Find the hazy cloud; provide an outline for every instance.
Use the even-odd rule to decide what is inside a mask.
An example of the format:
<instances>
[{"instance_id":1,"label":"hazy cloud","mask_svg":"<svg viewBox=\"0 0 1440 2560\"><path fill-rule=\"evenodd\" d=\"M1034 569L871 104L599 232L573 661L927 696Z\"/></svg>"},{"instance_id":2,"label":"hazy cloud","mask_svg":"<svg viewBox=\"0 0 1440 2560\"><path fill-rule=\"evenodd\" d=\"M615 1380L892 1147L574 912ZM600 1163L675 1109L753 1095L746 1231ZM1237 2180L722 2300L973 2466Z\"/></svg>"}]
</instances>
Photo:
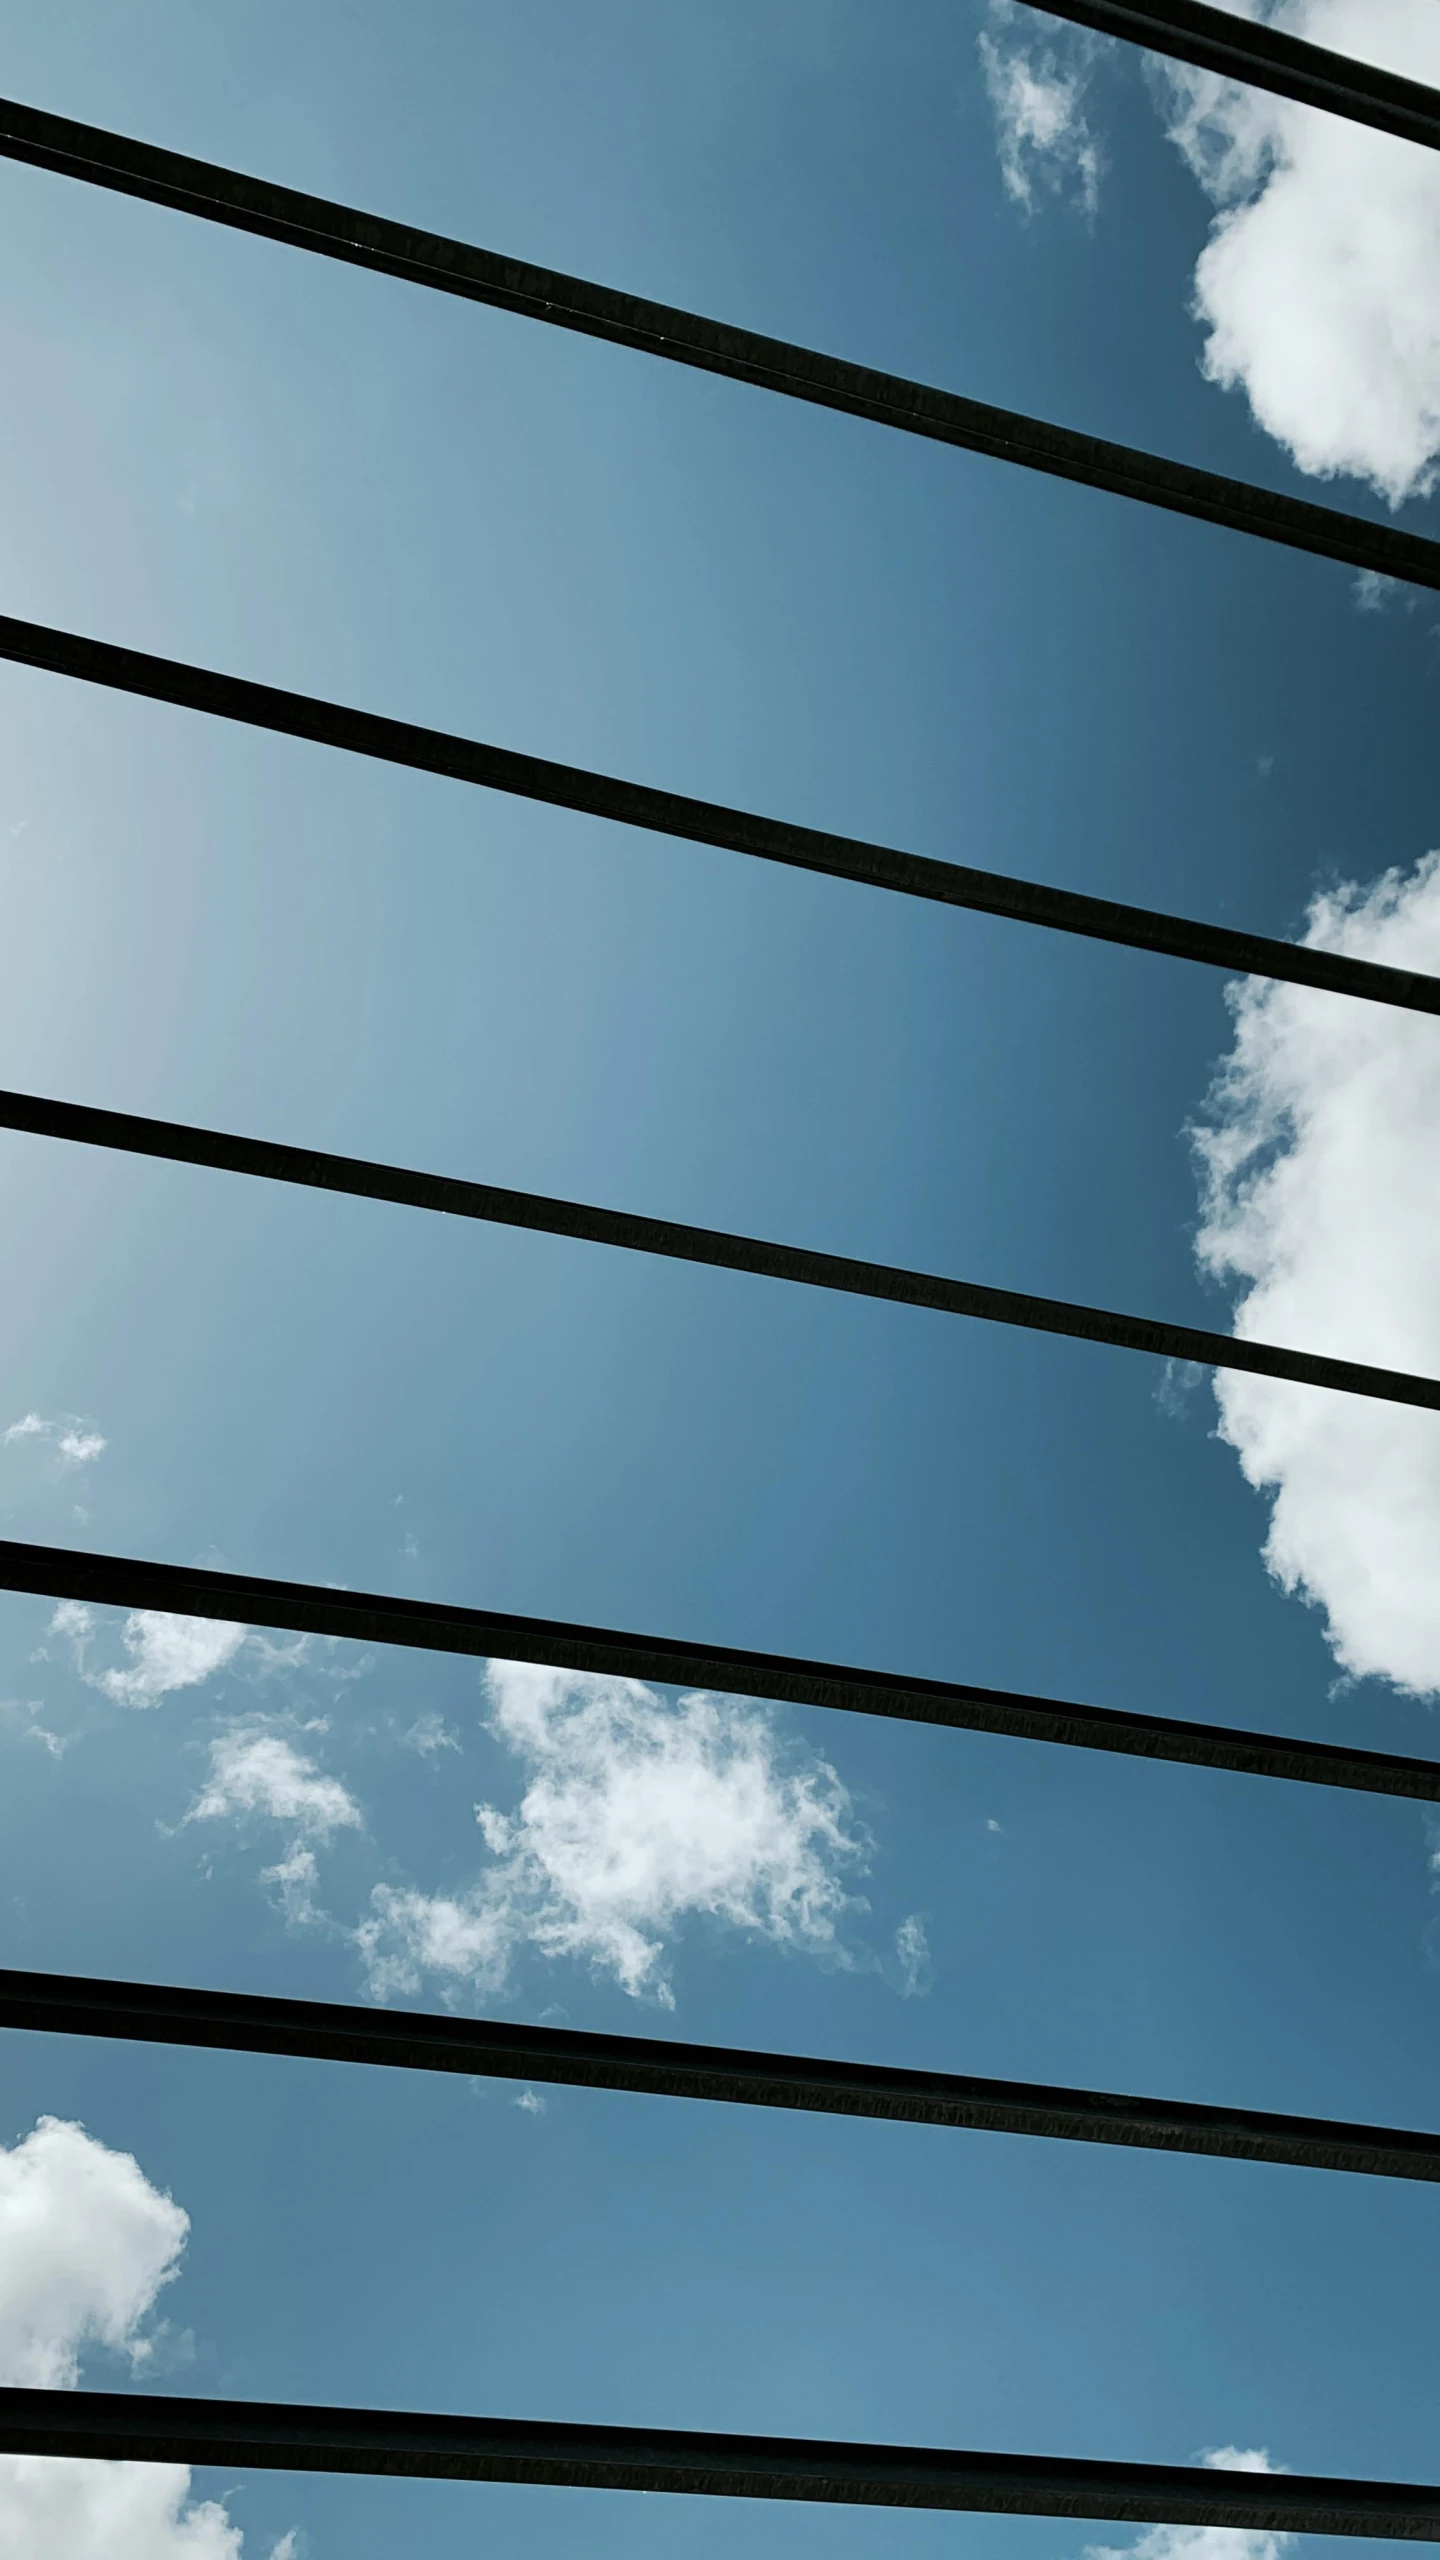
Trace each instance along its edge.
<instances>
[{"instance_id":1,"label":"hazy cloud","mask_svg":"<svg viewBox=\"0 0 1440 2560\"><path fill-rule=\"evenodd\" d=\"M1097 204L1101 162L1098 146L1085 115L1084 100L1094 42L1079 31L1038 22L1010 0L991 0L990 22L977 41L995 123L1003 182L1013 201L1032 211L1037 190L1070 194L1092 215Z\"/></svg>"},{"instance_id":2,"label":"hazy cloud","mask_svg":"<svg viewBox=\"0 0 1440 2560\"><path fill-rule=\"evenodd\" d=\"M121 1631L121 1643L130 1661L124 1666L92 1671L88 1658L98 1630L94 1612L82 1602L61 1601L49 1621L48 1633L69 1645L80 1673L90 1684L118 1703L138 1708L154 1707L170 1692L199 1685L230 1664L249 1635L248 1627L210 1619L146 1611L130 1612Z\"/></svg>"},{"instance_id":3,"label":"hazy cloud","mask_svg":"<svg viewBox=\"0 0 1440 2560\"><path fill-rule=\"evenodd\" d=\"M1269 981L1248 980L1229 991L1236 1033L1195 1136L1204 1203L1196 1250L1205 1271L1238 1287L1236 1335L1346 1356L1427 1375L1440 1374L1440 1024L1434 1018ZM1323 1611L1329 1645L1346 1672L1379 1675L1418 1695L1440 1690L1440 1415L1238 1373L1216 1375L1221 1435L1236 1451L1247 1480L1272 1498L1265 1559L1276 1580ZM1313 946L1440 974L1440 853L1412 871L1316 897L1304 939Z\"/></svg>"}]
</instances>

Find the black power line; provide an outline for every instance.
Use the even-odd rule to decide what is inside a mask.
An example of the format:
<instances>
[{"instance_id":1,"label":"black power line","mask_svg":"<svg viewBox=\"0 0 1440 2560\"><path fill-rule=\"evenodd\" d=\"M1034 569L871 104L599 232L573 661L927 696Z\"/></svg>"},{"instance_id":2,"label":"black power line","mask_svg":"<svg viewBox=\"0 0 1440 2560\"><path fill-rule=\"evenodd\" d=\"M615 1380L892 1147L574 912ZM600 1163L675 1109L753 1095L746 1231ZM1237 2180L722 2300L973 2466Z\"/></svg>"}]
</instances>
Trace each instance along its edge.
<instances>
[{"instance_id":1,"label":"black power line","mask_svg":"<svg viewBox=\"0 0 1440 2560\"><path fill-rule=\"evenodd\" d=\"M401 1205L1025 1329L1440 1412L1440 1380L1166 1322L853 1258L351 1157L47 1098L0 1091L0 1128Z\"/></svg>"},{"instance_id":2,"label":"black power line","mask_svg":"<svg viewBox=\"0 0 1440 2560\"><path fill-rule=\"evenodd\" d=\"M1433 1014L1440 1013L1440 978L983 871L676 794L0 614L0 659L431 774L768 861L1097 940Z\"/></svg>"},{"instance_id":3,"label":"black power line","mask_svg":"<svg viewBox=\"0 0 1440 2560\"><path fill-rule=\"evenodd\" d=\"M851 2505L1056 2516L1141 2524L1174 2523L1267 2532L1300 2531L1426 2541L1440 2540L1440 2487L1398 2483L700 2432L81 2391L11 2388L0 2389L0 2450L34 2455L465 2480Z\"/></svg>"},{"instance_id":4,"label":"black power line","mask_svg":"<svg viewBox=\"0 0 1440 2560\"><path fill-rule=\"evenodd\" d=\"M1293 2116L933 2072L576 2031L558 2027L0 1969L0 2025L12 2029L508 2079L1049 2139L1062 2139L1431 2182L1440 2181L1440 2136Z\"/></svg>"},{"instance_id":5,"label":"black power line","mask_svg":"<svg viewBox=\"0 0 1440 2560\"><path fill-rule=\"evenodd\" d=\"M0 1589L110 1606L247 1623L358 1642L508 1660L995 1734L1423 1801L1440 1801L1440 1762L1117 1710L993 1689L479 1609L0 1540Z\"/></svg>"},{"instance_id":6,"label":"black power line","mask_svg":"<svg viewBox=\"0 0 1440 2560\"><path fill-rule=\"evenodd\" d=\"M1440 544L1351 515L540 267L11 101L0 101L0 155L359 266L917 434L1419 585L1440 587Z\"/></svg>"},{"instance_id":7,"label":"black power line","mask_svg":"<svg viewBox=\"0 0 1440 2560\"><path fill-rule=\"evenodd\" d=\"M1440 93L1420 83L1197 0L1028 0L1029 6L1246 84L1258 87L1431 148L1440 148Z\"/></svg>"}]
</instances>

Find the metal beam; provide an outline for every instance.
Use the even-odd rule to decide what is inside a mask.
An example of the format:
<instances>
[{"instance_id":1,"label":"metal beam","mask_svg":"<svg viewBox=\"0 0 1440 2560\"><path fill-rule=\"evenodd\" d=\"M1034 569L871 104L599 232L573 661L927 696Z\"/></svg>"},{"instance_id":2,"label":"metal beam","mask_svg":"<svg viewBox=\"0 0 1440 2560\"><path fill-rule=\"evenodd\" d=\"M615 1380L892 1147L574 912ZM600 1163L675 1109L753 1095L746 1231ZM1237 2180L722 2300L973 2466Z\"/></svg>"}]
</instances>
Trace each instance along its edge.
<instances>
[{"instance_id":1,"label":"metal beam","mask_svg":"<svg viewBox=\"0 0 1440 2560\"><path fill-rule=\"evenodd\" d=\"M1260 88L1432 149L1440 148L1440 94L1425 85L1200 0L1026 0L1034 8L1244 84Z\"/></svg>"},{"instance_id":2,"label":"metal beam","mask_svg":"<svg viewBox=\"0 0 1440 2560\"><path fill-rule=\"evenodd\" d=\"M1430 1802L1440 1801L1440 1762L952 1683L472 1608L0 1540L0 1590L319 1634L348 1641L509 1660L967 1730Z\"/></svg>"},{"instance_id":3,"label":"metal beam","mask_svg":"<svg viewBox=\"0 0 1440 2560\"><path fill-rule=\"evenodd\" d=\"M1048 929L1431 1014L1440 1014L1440 978L943 861L619 779L0 614L0 659L245 725L710 847Z\"/></svg>"},{"instance_id":4,"label":"metal beam","mask_svg":"<svg viewBox=\"0 0 1440 2560\"><path fill-rule=\"evenodd\" d=\"M799 1247L316 1150L35 1096L0 1091L0 1128L345 1195L376 1200L973 1319L1440 1412L1440 1380L1173 1323Z\"/></svg>"},{"instance_id":5,"label":"metal beam","mask_svg":"<svg viewBox=\"0 0 1440 2560\"><path fill-rule=\"evenodd\" d=\"M0 101L0 154L246 232L935 440L1081 483L1387 576L1429 587L1440 587L1440 544L1412 534L787 342L546 269L12 101Z\"/></svg>"},{"instance_id":6,"label":"metal beam","mask_svg":"<svg viewBox=\"0 0 1440 2560\"><path fill-rule=\"evenodd\" d=\"M1440 2136L1318 2119L952 2074L569 2030L561 2027L0 1969L0 2028L525 2081L1047 2139L1066 2140L1430 2182L1440 2181Z\"/></svg>"},{"instance_id":7,"label":"metal beam","mask_svg":"<svg viewBox=\"0 0 1440 2560\"><path fill-rule=\"evenodd\" d=\"M700 2432L116 2393L0 2388L0 2451L43 2456L482 2481L718 2497L780 2499L855 2506L1043 2515L1142 2524L1170 2523L1278 2533L1296 2531L1426 2541L1440 2540L1440 2488L1428 2485Z\"/></svg>"}]
</instances>

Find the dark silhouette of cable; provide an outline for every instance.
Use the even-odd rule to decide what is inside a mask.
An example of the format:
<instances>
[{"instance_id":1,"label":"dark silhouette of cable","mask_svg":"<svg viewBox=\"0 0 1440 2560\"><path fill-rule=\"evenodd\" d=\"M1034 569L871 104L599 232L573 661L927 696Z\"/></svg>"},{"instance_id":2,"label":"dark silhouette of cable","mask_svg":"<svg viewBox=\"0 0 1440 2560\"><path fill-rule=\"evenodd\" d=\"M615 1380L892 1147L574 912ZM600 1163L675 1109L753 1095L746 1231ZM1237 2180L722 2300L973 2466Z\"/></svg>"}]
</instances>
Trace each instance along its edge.
<instances>
[{"instance_id":1,"label":"dark silhouette of cable","mask_svg":"<svg viewBox=\"0 0 1440 2560\"><path fill-rule=\"evenodd\" d=\"M0 658L227 720L705 845L1050 929L1429 1013L1440 1012L1439 978L941 861L688 797L1 615Z\"/></svg>"},{"instance_id":2,"label":"dark silhouette of cable","mask_svg":"<svg viewBox=\"0 0 1440 2560\"><path fill-rule=\"evenodd\" d=\"M1042 471L1388 576L1431 587L1440 586L1440 545L1396 529L722 322L540 267L12 101L0 101L0 155L336 259L949 444Z\"/></svg>"},{"instance_id":3,"label":"dark silhouette of cable","mask_svg":"<svg viewBox=\"0 0 1440 2560\"><path fill-rule=\"evenodd\" d=\"M950 1727L1425 1801L1440 1801L1440 1762L1117 1710L989 1688L500 1612L17 1542L0 1539L0 1589L116 1607L241 1622L367 1643L509 1660Z\"/></svg>"}]
</instances>

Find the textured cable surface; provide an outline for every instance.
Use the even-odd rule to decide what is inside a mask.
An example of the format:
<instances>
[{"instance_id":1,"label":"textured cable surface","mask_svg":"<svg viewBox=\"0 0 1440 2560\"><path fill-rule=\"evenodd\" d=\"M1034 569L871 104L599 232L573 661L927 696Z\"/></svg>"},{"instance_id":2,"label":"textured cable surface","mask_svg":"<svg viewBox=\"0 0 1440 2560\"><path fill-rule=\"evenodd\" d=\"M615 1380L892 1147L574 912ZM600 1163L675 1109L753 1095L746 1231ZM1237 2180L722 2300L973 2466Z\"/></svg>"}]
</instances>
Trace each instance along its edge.
<instances>
[{"instance_id":1,"label":"textured cable surface","mask_svg":"<svg viewBox=\"0 0 1440 2560\"><path fill-rule=\"evenodd\" d=\"M1440 2137L1426 2133L1111 2093L565 2029L557 2026L0 1969L0 2026L12 2029L507 2079L1039 2138L1072 2140L1431 2182L1440 2181Z\"/></svg>"},{"instance_id":2,"label":"textured cable surface","mask_svg":"<svg viewBox=\"0 0 1440 2560\"><path fill-rule=\"evenodd\" d=\"M1219 75L1269 91L1430 148L1440 148L1440 93L1418 82L1198 0L1026 0L1032 7Z\"/></svg>"},{"instance_id":3,"label":"textured cable surface","mask_svg":"<svg viewBox=\"0 0 1440 2560\"><path fill-rule=\"evenodd\" d=\"M518 2483L644 2492L1213 2526L1264 2532L1300 2531L1414 2540L1440 2540L1440 2491L1435 2486L786 2438L146 2395L6 2387L0 2390L0 2450L38 2455Z\"/></svg>"},{"instance_id":4,"label":"textured cable surface","mask_svg":"<svg viewBox=\"0 0 1440 2560\"><path fill-rule=\"evenodd\" d=\"M754 332L543 268L8 100L0 100L0 154L303 249L880 423L1423 586L1440 587L1440 544L1371 521Z\"/></svg>"},{"instance_id":5,"label":"textured cable surface","mask_svg":"<svg viewBox=\"0 0 1440 2560\"><path fill-rule=\"evenodd\" d=\"M1440 1381L1357 1362L1090 1306L467 1180L41 1097L0 1091L0 1128L350 1196L381 1201L978 1320L1432 1410L1440 1410Z\"/></svg>"},{"instance_id":6,"label":"textured cable surface","mask_svg":"<svg viewBox=\"0 0 1440 2560\"><path fill-rule=\"evenodd\" d=\"M0 1590L321 1634L347 1640L531 1663L956 1728L1416 1800L1440 1802L1440 1762L946 1682L497 1612L17 1542L0 1539Z\"/></svg>"}]
</instances>

